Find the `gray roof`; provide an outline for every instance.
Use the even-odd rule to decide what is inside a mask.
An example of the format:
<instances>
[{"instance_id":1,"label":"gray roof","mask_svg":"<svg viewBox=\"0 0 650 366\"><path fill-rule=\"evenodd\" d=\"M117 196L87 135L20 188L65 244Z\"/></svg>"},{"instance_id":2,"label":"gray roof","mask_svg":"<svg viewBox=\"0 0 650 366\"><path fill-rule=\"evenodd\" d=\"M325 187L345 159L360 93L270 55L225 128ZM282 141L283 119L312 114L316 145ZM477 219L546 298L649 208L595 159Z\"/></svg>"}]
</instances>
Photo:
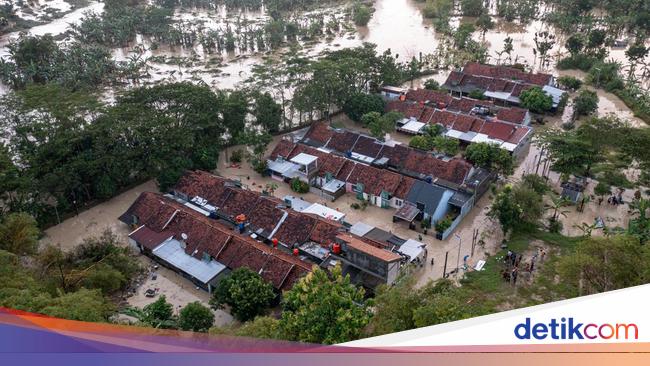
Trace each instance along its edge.
<instances>
[{"instance_id":1,"label":"gray roof","mask_svg":"<svg viewBox=\"0 0 650 366\"><path fill-rule=\"evenodd\" d=\"M209 283L213 279L219 274L226 269L225 265L213 260L208 262L188 255L182 247L180 242L174 239L170 239L160 245L153 250L153 254L161 259L205 284ZM200 257L204 255L202 253L195 254Z\"/></svg>"},{"instance_id":2,"label":"gray roof","mask_svg":"<svg viewBox=\"0 0 650 366\"><path fill-rule=\"evenodd\" d=\"M430 215L434 214L441 200L446 189L442 187L421 181L415 181L407 196L406 200L417 206L419 203L424 205L423 211Z\"/></svg>"}]
</instances>

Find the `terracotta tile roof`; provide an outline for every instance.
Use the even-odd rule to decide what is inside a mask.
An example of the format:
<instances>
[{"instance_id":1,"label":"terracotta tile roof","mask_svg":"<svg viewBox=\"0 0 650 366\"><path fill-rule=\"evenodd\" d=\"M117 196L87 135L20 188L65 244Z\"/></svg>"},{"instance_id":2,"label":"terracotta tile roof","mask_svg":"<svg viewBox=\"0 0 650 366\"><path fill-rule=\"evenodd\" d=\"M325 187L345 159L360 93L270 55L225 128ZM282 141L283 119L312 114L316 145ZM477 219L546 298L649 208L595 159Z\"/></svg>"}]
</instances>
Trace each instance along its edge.
<instances>
[{"instance_id":1,"label":"terracotta tile roof","mask_svg":"<svg viewBox=\"0 0 650 366\"><path fill-rule=\"evenodd\" d=\"M330 220L316 218L316 224L313 229L310 235L310 240L316 243L320 244L324 247L328 247L330 243L334 242L335 239L339 232L344 229L342 225Z\"/></svg>"},{"instance_id":2,"label":"terracotta tile roof","mask_svg":"<svg viewBox=\"0 0 650 366\"><path fill-rule=\"evenodd\" d=\"M383 144L375 139L364 136L360 136L355 145L352 151L359 154L374 158L376 158L381 150L383 146Z\"/></svg>"},{"instance_id":3,"label":"terracotta tile roof","mask_svg":"<svg viewBox=\"0 0 650 366\"><path fill-rule=\"evenodd\" d=\"M344 153L351 151L360 135L349 131L344 131L342 132L336 131L332 137L327 145L328 148L335 150L339 152Z\"/></svg>"},{"instance_id":4,"label":"terracotta tile roof","mask_svg":"<svg viewBox=\"0 0 650 366\"><path fill-rule=\"evenodd\" d=\"M449 105L447 109L465 113L470 113L475 106L495 107L494 106L493 102L485 100L479 100L468 98L462 97L464 98L454 98L452 102Z\"/></svg>"},{"instance_id":5,"label":"terracotta tile roof","mask_svg":"<svg viewBox=\"0 0 650 366\"><path fill-rule=\"evenodd\" d=\"M229 188L226 183L230 181L226 179L203 171L194 171L185 173L173 189L177 192L181 192L187 195L190 199L197 196L207 199L209 203L216 206L220 206L227 197L229 193Z\"/></svg>"},{"instance_id":6,"label":"terracotta tile roof","mask_svg":"<svg viewBox=\"0 0 650 366\"><path fill-rule=\"evenodd\" d=\"M381 249L369 244L354 236L350 234L339 234L336 238L347 243L348 250L354 250L365 254L369 256L385 262L389 263L401 260L402 258L401 256L395 253L391 252L387 250Z\"/></svg>"},{"instance_id":7,"label":"terracotta tile roof","mask_svg":"<svg viewBox=\"0 0 650 366\"><path fill-rule=\"evenodd\" d=\"M482 119L467 115L461 114L457 114L456 118L452 128L455 130L465 132L471 131L480 130L480 126L484 123Z\"/></svg>"},{"instance_id":8,"label":"terracotta tile roof","mask_svg":"<svg viewBox=\"0 0 650 366\"><path fill-rule=\"evenodd\" d=\"M495 78L514 80L520 80L525 82L542 86L549 84L552 78L552 75L539 73L528 73L515 68L504 66L485 65L472 62L470 62L465 65L462 72L466 74L490 77Z\"/></svg>"},{"instance_id":9,"label":"terracotta tile roof","mask_svg":"<svg viewBox=\"0 0 650 366\"><path fill-rule=\"evenodd\" d=\"M349 175L352 171L356 165L356 163L352 161L346 159L338 174L336 175L336 179L343 181L347 181Z\"/></svg>"},{"instance_id":10,"label":"terracotta tile roof","mask_svg":"<svg viewBox=\"0 0 650 366\"><path fill-rule=\"evenodd\" d=\"M445 83L445 84L450 85L460 85L462 82L465 75L461 72L456 71L452 71L449 75Z\"/></svg>"},{"instance_id":11,"label":"terracotta tile roof","mask_svg":"<svg viewBox=\"0 0 650 366\"><path fill-rule=\"evenodd\" d=\"M326 122L314 122L305 136L305 138L318 143L318 145L322 146L326 145L334 133L334 132L329 126Z\"/></svg>"},{"instance_id":12,"label":"terracotta tile roof","mask_svg":"<svg viewBox=\"0 0 650 366\"><path fill-rule=\"evenodd\" d=\"M292 152L289 158L293 158L294 157L301 153L304 153L315 156L319 159L317 162L319 171L318 175L322 177L327 173L329 173L336 176L345 163L346 159L336 155L320 151L314 148L302 144L298 144Z\"/></svg>"},{"instance_id":13,"label":"terracotta tile roof","mask_svg":"<svg viewBox=\"0 0 650 366\"><path fill-rule=\"evenodd\" d=\"M386 146L382 152L384 156L389 158L388 164L393 167L399 168L403 167L412 149L406 146L402 145L395 145L394 147L390 147Z\"/></svg>"},{"instance_id":14,"label":"terracotta tile roof","mask_svg":"<svg viewBox=\"0 0 650 366\"><path fill-rule=\"evenodd\" d=\"M394 194L394 196L398 198L403 200L406 199L406 198L416 180L412 178L407 176L402 176L401 182L399 184Z\"/></svg>"},{"instance_id":15,"label":"terracotta tile roof","mask_svg":"<svg viewBox=\"0 0 650 366\"><path fill-rule=\"evenodd\" d=\"M515 131L516 127L512 124L501 122L486 122L480 132L487 135L493 139L497 139L503 141L507 141Z\"/></svg>"},{"instance_id":16,"label":"terracotta tile roof","mask_svg":"<svg viewBox=\"0 0 650 366\"><path fill-rule=\"evenodd\" d=\"M452 98L451 96L444 92L430 90L424 89L420 89L416 90L411 90L407 93L406 98L418 102L428 102L437 104L440 103L445 104L445 105L450 103Z\"/></svg>"},{"instance_id":17,"label":"terracotta tile roof","mask_svg":"<svg viewBox=\"0 0 650 366\"><path fill-rule=\"evenodd\" d=\"M170 217L164 217L167 213L174 212L173 218L164 229L165 236L169 233L179 240L184 232L187 236L187 242L186 253L200 259L206 252L221 263L232 269L246 267L261 274L263 278L273 284L278 289L289 289L295 281L311 269L310 264L276 249L274 249L247 236L238 236L233 230L217 220L213 220L186 207L175 201L158 194L145 192L140 196L123 216L131 212L142 213L142 217L156 225L157 222L167 222ZM163 235L162 231L151 227L146 227ZM157 220L153 219L160 213L165 214Z\"/></svg>"},{"instance_id":18,"label":"terracotta tile roof","mask_svg":"<svg viewBox=\"0 0 650 366\"><path fill-rule=\"evenodd\" d=\"M457 114L452 112L446 111L436 110L431 119L429 123L434 124L439 124L444 126L447 128L452 128L455 120L456 120Z\"/></svg>"},{"instance_id":19,"label":"terracotta tile roof","mask_svg":"<svg viewBox=\"0 0 650 366\"><path fill-rule=\"evenodd\" d=\"M256 229L262 229L264 236L268 236L278 224L284 215L285 211L277 207L283 204L280 200L269 197L259 197L256 206L251 211L248 217L248 222Z\"/></svg>"},{"instance_id":20,"label":"terracotta tile roof","mask_svg":"<svg viewBox=\"0 0 650 366\"><path fill-rule=\"evenodd\" d=\"M396 101L391 101L386 104L385 108L385 112L389 112L394 111L399 112L403 114L405 114L408 108L411 103L403 101L395 100Z\"/></svg>"},{"instance_id":21,"label":"terracotta tile roof","mask_svg":"<svg viewBox=\"0 0 650 366\"><path fill-rule=\"evenodd\" d=\"M232 237L232 231L229 231L222 226L204 216L199 216L183 210L178 213L165 229L174 233L174 238L180 241L183 233L187 235L188 239L186 241L187 245L185 251L188 254L198 259L202 258L203 253L207 253L214 258Z\"/></svg>"},{"instance_id":22,"label":"terracotta tile roof","mask_svg":"<svg viewBox=\"0 0 650 366\"><path fill-rule=\"evenodd\" d=\"M153 193L143 192L119 219L126 224L131 225L133 214L138 218L137 226L144 225L157 232L163 231L165 225L176 212L178 208L167 203L163 196Z\"/></svg>"},{"instance_id":23,"label":"terracotta tile roof","mask_svg":"<svg viewBox=\"0 0 650 366\"><path fill-rule=\"evenodd\" d=\"M525 121L528 111L528 110L520 108L513 107L511 108L504 108L499 110L496 115L496 119L503 121L518 124L523 124Z\"/></svg>"},{"instance_id":24,"label":"terracotta tile roof","mask_svg":"<svg viewBox=\"0 0 650 366\"><path fill-rule=\"evenodd\" d=\"M312 231L316 224L316 219L311 216L297 213L293 211L288 211L288 215L287 217L278 230L275 235L278 239L281 242L288 246L292 246L295 244L302 244L308 242Z\"/></svg>"},{"instance_id":25,"label":"terracotta tile roof","mask_svg":"<svg viewBox=\"0 0 650 366\"><path fill-rule=\"evenodd\" d=\"M510 143L517 144L518 145L528 134L532 132L532 128L531 128L527 126L518 126L515 131L510 137L510 138L506 141Z\"/></svg>"},{"instance_id":26,"label":"terracotta tile roof","mask_svg":"<svg viewBox=\"0 0 650 366\"><path fill-rule=\"evenodd\" d=\"M225 201L222 206L219 207L219 211L229 217L233 218L241 214L248 216L256 205L259 197L257 193L241 189L234 189L230 189L231 193Z\"/></svg>"},{"instance_id":27,"label":"terracotta tile roof","mask_svg":"<svg viewBox=\"0 0 650 366\"><path fill-rule=\"evenodd\" d=\"M276 160L278 156L286 159L290 155L293 149L295 148L296 144L286 139L279 140L279 142L271 153L269 158L272 160Z\"/></svg>"},{"instance_id":28,"label":"terracotta tile roof","mask_svg":"<svg viewBox=\"0 0 650 366\"><path fill-rule=\"evenodd\" d=\"M425 105L422 103L412 103L404 102L409 104L407 106L403 113L405 118L413 118L419 121L424 111Z\"/></svg>"},{"instance_id":29,"label":"terracotta tile roof","mask_svg":"<svg viewBox=\"0 0 650 366\"><path fill-rule=\"evenodd\" d=\"M467 176L471 169L471 164L462 159L452 159L448 161L444 161L433 156L431 154L415 150L411 150L404 168L410 171L426 176L430 176L434 178L439 178L455 184L462 184Z\"/></svg>"},{"instance_id":30,"label":"terracotta tile roof","mask_svg":"<svg viewBox=\"0 0 650 366\"><path fill-rule=\"evenodd\" d=\"M169 231L156 232L147 227L143 225L138 229L130 234L129 237L139 244L150 250L154 249L166 240L172 237L173 233Z\"/></svg>"},{"instance_id":31,"label":"terracotta tile roof","mask_svg":"<svg viewBox=\"0 0 650 366\"><path fill-rule=\"evenodd\" d=\"M429 123L432 118L432 117L435 112L435 108L434 108L427 106L426 106L420 118L420 122L425 123Z\"/></svg>"},{"instance_id":32,"label":"terracotta tile roof","mask_svg":"<svg viewBox=\"0 0 650 366\"><path fill-rule=\"evenodd\" d=\"M396 190L402 176L387 170L376 168L362 164L357 164L351 173L348 179L348 183L358 184L358 183L362 184L365 192L373 195L378 196L384 191L392 195Z\"/></svg>"}]
</instances>

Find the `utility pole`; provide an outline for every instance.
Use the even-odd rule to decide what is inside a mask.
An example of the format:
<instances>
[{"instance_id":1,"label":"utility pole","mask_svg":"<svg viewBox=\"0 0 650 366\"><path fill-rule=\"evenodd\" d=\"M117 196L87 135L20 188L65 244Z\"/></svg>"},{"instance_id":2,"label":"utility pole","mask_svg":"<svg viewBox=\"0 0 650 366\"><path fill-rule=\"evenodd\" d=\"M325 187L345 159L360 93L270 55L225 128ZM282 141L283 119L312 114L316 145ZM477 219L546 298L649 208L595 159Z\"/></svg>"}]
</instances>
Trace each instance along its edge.
<instances>
[{"instance_id":1,"label":"utility pole","mask_svg":"<svg viewBox=\"0 0 650 366\"><path fill-rule=\"evenodd\" d=\"M443 271L443 278L446 278L446 272L448 257L449 251L447 251L445 257L445 259Z\"/></svg>"},{"instance_id":2,"label":"utility pole","mask_svg":"<svg viewBox=\"0 0 650 366\"><path fill-rule=\"evenodd\" d=\"M459 274L459 270L460 256L462 241L461 237L457 234L455 234L455 237L459 239L458 250L457 264L456 271L456 276L460 275Z\"/></svg>"}]
</instances>

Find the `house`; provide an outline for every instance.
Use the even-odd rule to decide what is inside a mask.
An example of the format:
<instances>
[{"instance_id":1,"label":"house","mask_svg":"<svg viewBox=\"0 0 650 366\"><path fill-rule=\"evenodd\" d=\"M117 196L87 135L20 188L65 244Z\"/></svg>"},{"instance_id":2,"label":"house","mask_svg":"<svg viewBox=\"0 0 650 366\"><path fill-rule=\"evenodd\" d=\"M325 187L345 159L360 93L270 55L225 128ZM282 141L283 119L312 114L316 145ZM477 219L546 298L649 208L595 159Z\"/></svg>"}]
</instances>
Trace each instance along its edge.
<instances>
[{"instance_id":1,"label":"house","mask_svg":"<svg viewBox=\"0 0 650 366\"><path fill-rule=\"evenodd\" d=\"M344 272L351 275L352 278L357 277L357 271L361 272L374 278L375 281L391 285L397 280L402 261L406 259L401 255L393 252L381 249L368 243L360 238L350 234L342 233L336 236L336 241L340 248L340 253L333 253L333 257L341 261L344 265ZM374 287L371 282L369 287Z\"/></svg>"},{"instance_id":2,"label":"house","mask_svg":"<svg viewBox=\"0 0 650 366\"><path fill-rule=\"evenodd\" d=\"M229 223L210 215L206 215L184 204L179 197L146 192L141 194L131 206L119 219L126 224L138 227L129 234L129 241L147 255L187 278L200 287L210 292L218 282L232 270L242 267L246 267L258 273L278 290L290 289L298 279L311 270L311 264L303 261L299 258L269 247L247 235L238 235ZM205 186L212 184L203 178L190 175L185 181L201 179Z\"/></svg>"},{"instance_id":3,"label":"house","mask_svg":"<svg viewBox=\"0 0 650 366\"><path fill-rule=\"evenodd\" d=\"M460 96L468 95L474 91L481 91L485 98L503 105L513 105L517 106L521 104L520 96L522 92L534 87L539 87L553 98L553 111L558 110L567 92L556 87L556 80L552 75L541 73L528 73L516 68L504 66L485 65L469 61L460 71L452 71L442 86L453 94L457 93Z\"/></svg>"}]
</instances>

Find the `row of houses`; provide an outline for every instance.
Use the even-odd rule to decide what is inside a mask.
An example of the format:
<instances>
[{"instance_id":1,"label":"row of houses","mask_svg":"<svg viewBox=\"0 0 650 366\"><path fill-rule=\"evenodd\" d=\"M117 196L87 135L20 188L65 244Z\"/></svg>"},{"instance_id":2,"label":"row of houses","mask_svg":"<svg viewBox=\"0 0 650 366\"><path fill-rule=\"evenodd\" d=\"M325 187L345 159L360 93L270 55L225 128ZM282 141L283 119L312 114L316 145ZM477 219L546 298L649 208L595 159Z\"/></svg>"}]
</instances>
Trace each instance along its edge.
<instances>
[{"instance_id":1,"label":"row of houses","mask_svg":"<svg viewBox=\"0 0 650 366\"><path fill-rule=\"evenodd\" d=\"M327 269L341 262L345 273L351 274L357 282L371 288L382 283L392 284L403 266L421 256L424 245L418 242L419 253L411 241L406 252L400 252L403 242L373 241L350 233L340 221L323 217L313 205L309 205L315 213L295 210L285 201L243 188L238 183L204 172L196 171L185 174L169 194L144 192L119 219L133 229L129 236L131 244L145 254L186 277L210 293L218 282L233 270L244 266L259 274L279 292L291 288L296 281L317 265Z\"/></svg>"},{"instance_id":2,"label":"row of houses","mask_svg":"<svg viewBox=\"0 0 650 366\"><path fill-rule=\"evenodd\" d=\"M456 98L442 92L427 90L412 90L405 93L405 98L389 101L386 107L386 111L398 111L404 115L404 119L398 121L397 130L403 133L415 135L424 133L427 126L438 124L444 128L444 135L449 138L457 139L463 145L484 142L498 145L518 158L529 147L533 133L530 114L528 110L515 107L504 107L496 106L493 102L473 99L464 97Z\"/></svg>"},{"instance_id":3,"label":"row of houses","mask_svg":"<svg viewBox=\"0 0 650 366\"><path fill-rule=\"evenodd\" d=\"M512 105L517 106L521 104L520 96L522 92L534 87L539 87L553 99L553 111L559 109L567 92L557 87L556 78L552 74L538 73L529 73L513 67L481 64L469 61L463 68L451 72L443 86L453 94L460 96L465 96L475 91L481 91L487 99L503 105Z\"/></svg>"},{"instance_id":4,"label":"row of houses","mask_svg":"<svg viewBox=\"0 0 650 366\"><path fill-rule=\"evenodd\" d=\"M273 179L288 182L296 178L308 183L312 192L333 201L345 193L354 194L359 199L382 208L398 209L393 221L407 221L412 228L416 221L429 220L433 224L448 217L454 224L438 237L445 240L471 209L476 201L487 189L492 178L490 173L474 167L463 159L440 157L399 144L389 145L367 136L355 132L332 128L325 123L317 122L312 125L300 142L281 140L272 152L267 162L269 173Z\"/></svg>"}]
</instances>

